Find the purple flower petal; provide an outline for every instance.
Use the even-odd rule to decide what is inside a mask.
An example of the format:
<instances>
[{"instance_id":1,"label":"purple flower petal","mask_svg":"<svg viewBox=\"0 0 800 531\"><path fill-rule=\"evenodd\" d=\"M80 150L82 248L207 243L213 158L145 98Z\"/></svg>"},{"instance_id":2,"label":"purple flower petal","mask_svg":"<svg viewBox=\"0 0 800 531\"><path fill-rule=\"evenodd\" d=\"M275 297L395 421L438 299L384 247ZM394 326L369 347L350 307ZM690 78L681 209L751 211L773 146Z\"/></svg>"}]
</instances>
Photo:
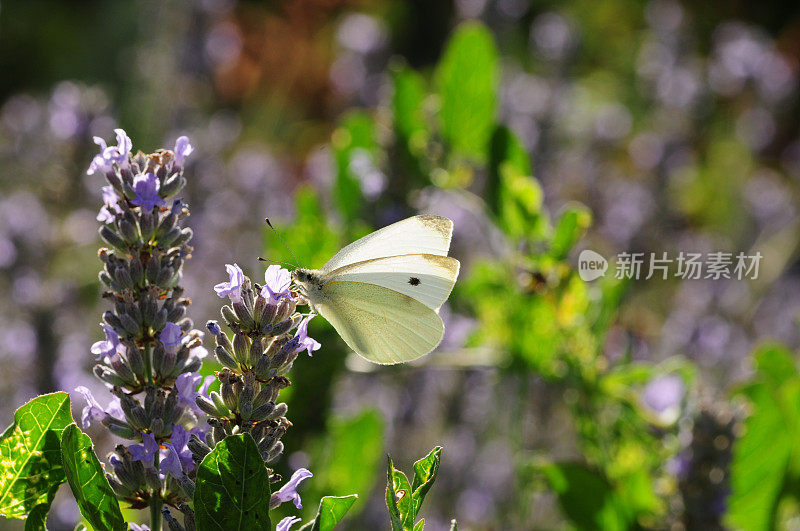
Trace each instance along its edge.
<instances>
[{"instance_id":1,"label":"purple flower petal","mask_svg":"<svg viewBox=\"0 0 800 531\"><path fill-rule=\"evenodd\" d=\"M82 425L84 429L88 428L93 422L102 422L106 415L106 413L94 397L90 390L84 386L80 386L75 389L77 393L81 394L86 401L87 404L82 411L81 419Z\"/></svg>"},{"instance_id":2,"label":"purple flower petal","mask_svg":"<svg viewBox=\"0 0 800 531\"><path fill-rule=\"evenodd\" d=\"M301 521L300 517L287 516L278 523L276 527L276 531L289 531L292 526L296 523Z\"/></svg>"},{"instance_id":3,"label":"purple flower petal","mask_svg":"<svg viewBox=\"0 0 800 531\"><path fill-rule=\"evenodd\" d=\"M111 356L115 354L120 343L118 335L113 328L101 322L101 325L105 332L106 340L95 342L90 349L92 354L95 354L96 361L100 361L104 356Z\"/></svg>"},{"instance_id":4,"label":"purple flower petal","mask_svg":"<svg viewBox=\"0 0 800 531\"><path fill-rule=\"evenodd\" d=\"M134 179L133 186L135 196L131 204L141 207L143 211L150 211L156 206L163 206L166 202L157 194L160 187L160 182L154 173L149 173L137 175Z\"/></svg>"},{"instance_id":5,"label":"purple flower petal","mask_svg":"<svg viewBox=\"0 0 800 531\"><path fill-rule=\"evenodd\" d=\"M151 433L142 432L143 444L138 444L130 445L128 449L132 455L132 461L143 461L145 466L153 466L156 453L159 451L159 446L154 437Z\"/></svg>"},{"instance_id":6,"label":"purple flower petal","mask_svg":"<svg viewBox=\"0 0 800 531\"><path fill-rule=\"evenodd\" d=\"M194 149L189 142L189 138L186 136L180 136L176 141L174 152L175 158L174 156L175 166L182 167L184 163L184 159L190 155L194 150Z\"/></svg>"},{"instance_id":7,"label":"purple flower petal","mask_svg":"<svg viewBox=\"0 0 800 531\"><path fill-rule=\"evenodd\" d=\"M168 351L172 352L177 351L181 343L182 330L176 323L167 322L164 328L159 335L160 340Z\"/></svg>"},{"instance_id":8,"label":"purple flower petal","mask_svg":"<svg viewBox=\"0 0 800 531\"><path fill-rule=\"evenodd\" d=\"M301 468L294 472L288 482L272 495L272 499L276 500L280 503L292 501L296 507L301 510L302 506L300 496L297 492L297 488L302 481L314 475L308 470L304 468Z\"/></svg>"},{"instance_id":9,"label":"purple flower petal","mask_svg":"<svg viewBox=\"0 0 800 531\"><path fill-rule=\"evenodd\" d=\"M220 298L229 297L232 302L237 302L241 301L241 290L244 280L244 275L238 264L226 264L226 269L229 276L229 282L225 282L215 285L214 290Z\"/></svg>"},{"instance_id":10,"label":"purple flower petal","mask_svg":"<svg viewBox=\"0 0 800 531\"><path fill-rule=\"evenodd\" d=\"M278 265L270 265L265 272L265 284L261 292L261 296L267 299L272 303L276 303L282 298L291 296L289 288L291 281L291 273L287 270Z\"/></svg>"}]
</instances>

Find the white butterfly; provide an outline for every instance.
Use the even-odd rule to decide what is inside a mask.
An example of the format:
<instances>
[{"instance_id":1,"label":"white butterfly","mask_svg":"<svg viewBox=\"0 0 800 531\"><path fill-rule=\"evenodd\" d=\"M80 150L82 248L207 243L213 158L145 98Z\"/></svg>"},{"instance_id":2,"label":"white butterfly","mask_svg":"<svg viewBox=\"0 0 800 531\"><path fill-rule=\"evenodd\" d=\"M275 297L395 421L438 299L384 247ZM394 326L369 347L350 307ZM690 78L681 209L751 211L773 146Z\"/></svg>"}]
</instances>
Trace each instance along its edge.
<instances>
[{"instance_id":1,"label":"white butterfly","mask_svg":"<svg viewBox=\"0 0 800 531\"><path fill-rule=\"evenodd\" d=\"M441 341L445 329L438 310L450 294L458 275L460 262L448 255L454 222L446 218L427 214L408 218L378 230L341 249L319 270L297 269L291 274L299 292L308 300L313 311L322 315L334 327L350 348L366 359L381 364L392 364L414 360L432 351Z\"/></svg>"}]
</instances>

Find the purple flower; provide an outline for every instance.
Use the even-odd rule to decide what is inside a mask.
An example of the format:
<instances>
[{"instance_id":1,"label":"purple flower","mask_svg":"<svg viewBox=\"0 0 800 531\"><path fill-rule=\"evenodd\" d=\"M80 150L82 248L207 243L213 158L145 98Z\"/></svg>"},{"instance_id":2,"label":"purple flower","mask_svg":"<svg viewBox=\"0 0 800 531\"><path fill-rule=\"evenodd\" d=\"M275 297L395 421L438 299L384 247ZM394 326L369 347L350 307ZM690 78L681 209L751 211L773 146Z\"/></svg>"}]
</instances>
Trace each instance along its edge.
<instances>
[{"instance_id":1,"label":"purple flower","mask_svg":"<svg viewBox=\"0 0 800 531\"><path fill-rule=\"evenodd\" d=\"M647 384L641 395L641 400L644 406L657 415L659 421L665 424L671 424L677 420L680 414L680 409L685 393L685 387L682 378L673 374L656 377Z\"/></svg>"},{"instance_id":2,"label":"purple flower","mask_svg":"<svg viewBox=\"0 0 800 531\"><path fill-rule=\"evenodd\" d=\"M131 522L128 524L130 527L130 531L150 531L150 528L146 525L141 525Z\"/></svg>"},{"instance_id":3,"label":"purple flower","mask_svg":"<svg viewBox=\"0 0 800 531\"><path fill-rule=\"evenodd\" d=\"M209 320L206 325L207 328L212 335L217 336L221 334L222 332L220 327L217 321L211 320Z\"/></svg>"},{"instance_id":4,"label":"purple flower","mask_svg":"<svg viewBox=\"0 0 800 531\"><path fill-rule=\"evenodd\" d=\"M291 273L287 270L278 265L270 265L265 272L265 284L261 292L261 296L267 299L271 303L277 303L283 297L290 297L291 295L289 288L291 281Z\"/></svg>"},{"instance_id":5,"label":"purple flower","mask_svg":"<svg viewBox=\"0 0 800 531\"><path fill-rule=\"evenodd\" d=\"M159 471L163 473L168 473L177 479L183 478L184 473L179 456L174 444L169 442L164 444L168 452L167 456L159 462Z\"/></svg>"},{"instance_id":6,"label":"purple flower","mask_svg":"<svg viewBox=\"0 0 800 531\"><path fill-rule=\"evenodd\" d=\"M192 452L189 450L188 445L190 434L184 427L178 424L174 424L172 432L170 442L173 446L180 460L182 466L188 473L194 468L194 462L192 458Z\"/></svg>"},{"instance_id":7,"label":"purple flower","mask_svg":"<svg viewBox=\"0 0 800 531\"><path fill-rule=\"evenodd\" d=\"M178 399L179 403L184 405L199 414L203 413L196 403L196 397L199 395L207 396L209 386L216 378L212 375L207 376L204 381L201 374L197 372L181 373L175 380L175 386L178 392ZM201 381L203 382L201 387Z\"/></svg>"},{"instance_id":8,"label":"purple flower","mask_svg":"<svg viewBox=\"0 0 800 531\"><path fill-rule=\"evenodd\" d=\"M164 345L167 351L173 352L177 351L181 343L182 330L176 323L167 322L164 328L160 333L159 338Z\"/></svg>"},{"instance_id":9,"label":"purple flower","mask_svg":"<svg viewBox=\"0 0 800 531\"><path fill-rule=\"evenodd\" d=\"M181 136L177 138L174 150L175 158L174 156L175 165L180 167L183 166L184 160L187 157L192 153L194 149L191 145L187 136Z\"/></svg>"},{"instance_id":10,"label":"purple flower","mask_svg":"<svg viewBox=\"0 0 800 531\"><path fill-rule=\"evenodd\" d=\"M290 342L296 353L306 349L309 356L312 356L312 352L318 350L321 346L321 344L307 335L308 324L313 317L313 315L303 320L298 327L295 335Z\"/></svg>"},{"instance_id":11,"label":"purple flower","mask_svg":"<svg viewBox=\"0 0 800 531\"><path fill-rule=\"evenodd\" d=\"M105 140L99 137L94 137L94 142L101 147L100 153L94 157L87 172L90 175L99 171L105 173L113 171L113 163L117 163L120 168L127 168L128 164L128 156L132 147L132 142L123 129L115 129L118 145L116 146L107 146Z\"/></svg>"},{"instance_id":12,"label":"purple flower","mask_svg":"<svg viewBox=\"0 0 800 531\"><path fill-rule=\"evenodd\" d=\"M96 218L96 220L105 224L113 222L115 218L114 213L106 206L102 206Z\"/></svg>"},{"instance_id":13,"label":"purple flower","mask_svg":"<svg viewBox=\"0 0 800 531\"><path fill-rule=\"evenodd\" d=\"M297 488L302 481L314 475L311 472L303 467L295 471L287 483L271 496L270 508L274 508L284 502L292 501L298 510L302 508L300 496L297 492Z\"/></svg>"},{"instance_id":14,"label":"purple flower","mask_svg":"<svg viewBox=\"0 0 800 531\"><path fill-rule=\"evenodd\" d=\"M171 208L171 213L177 216L181 213L183 206L183 204L182 199L179 198L174 200L173 205Z\"/></svg>"},{"instance_id":15,"label":"purple flower","mask_svg":"<svg viewBox=\"0 0 800 531\"><path fill-rule=\"evenodd\" d=\"M215 285L214 290L220 298L229 297L232 302L241 302L241 290L244 280L244 274L237 264L226 264L226 269L229 276L229 282L225 282Z\"/></svg>"},{"instance_id":16,"label":"purple flower","mask_svg":"<svg viewBox=\"0 0 800 531\"><path fill-rule=\"evenodd\" d=\"M82 411L81 419L82 425L84 429L88 428L93 422L101 422L105 418L107 414L94 397L90 390L84 386L80 386L75 389L77 393L81 394L86 401L87 404Z\"/></svg>"},{"instance_id":17,"label":"purple flower","mask_svg":"<svg viewBox=\"0 0 800 531\"><path fill-rule=\"evenodd\" d=\"M152 173L149 172L145 174L140 174L135 177L133 183L133 189L135 193L135 198L130 202L134 205L142 207L143 212L152 210L154 206L161 206L166 203L158 194L160 183L157 177Z\"/></svg>"},{"instance_id":18,"label":"purple flower","mask_svg":"<svg viewBox=\"0 0 800 531\"><path fill-rule=\"evenodd\" d=\"M296 523L301 521L300 517L287 516L278 523L276 527L276 531L289 531L292 526Z\"/></svg>"},{"instance_id":19,"label":"purple flower","mask_svg":"<svg viewBox=\"0 0 800 531\"><path fill-rule=\"evenodd\" d=\"M155 456L159 450L159 446L153 435L154 434L142 432L142 436L143 444L138 444L130 445L128 449L131 452L133 461L143 461L146 466L153 466Z\"/></svg>"},{"instance_id":20,"label":"purple flower","mask_svg":"<svg viewBox=\"0 0 800 531\"><path fill-rule=\"evenodd\" d=\"M111 356L115 354L118 346L120 345L119 337L113 328L103 323L100 323L105 332L106 340L95 342L91 347L91 353L95 354L96 358L96 361L100 361L104 356Z\"/></svg>"}]
</instances>

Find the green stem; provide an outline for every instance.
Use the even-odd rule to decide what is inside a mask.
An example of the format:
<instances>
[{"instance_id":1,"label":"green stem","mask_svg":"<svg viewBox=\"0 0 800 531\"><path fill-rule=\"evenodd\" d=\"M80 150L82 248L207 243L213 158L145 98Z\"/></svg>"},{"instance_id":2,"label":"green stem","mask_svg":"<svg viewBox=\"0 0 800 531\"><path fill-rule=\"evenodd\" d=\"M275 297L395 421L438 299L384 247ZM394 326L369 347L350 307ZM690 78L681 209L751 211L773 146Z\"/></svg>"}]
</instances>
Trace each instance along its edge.
<instances>
[{"instance_id":1,"label":"green stem","mask_svg":"<svg viewBox=\"0 0 800 531\"><path fill-rule=\"evenodd\" d=\"M162 516L161 509L162 511L163 501L159 495L155 495L151 497L150 504L150 513L151 517L150 530L153 531L161 531L162 525Z\"/></svg>"},{"instance_id":2,"label":"green stem","mask_svg":"<svg viewBox=\"0 0 800 531\"><path fill-rule=\"evenodd\" d=\"M152 365L152 350L149 342L145 344L144 358L145 370L145 377L147 385L153 385L154 383Z\"/></svg>"}]
</instances>

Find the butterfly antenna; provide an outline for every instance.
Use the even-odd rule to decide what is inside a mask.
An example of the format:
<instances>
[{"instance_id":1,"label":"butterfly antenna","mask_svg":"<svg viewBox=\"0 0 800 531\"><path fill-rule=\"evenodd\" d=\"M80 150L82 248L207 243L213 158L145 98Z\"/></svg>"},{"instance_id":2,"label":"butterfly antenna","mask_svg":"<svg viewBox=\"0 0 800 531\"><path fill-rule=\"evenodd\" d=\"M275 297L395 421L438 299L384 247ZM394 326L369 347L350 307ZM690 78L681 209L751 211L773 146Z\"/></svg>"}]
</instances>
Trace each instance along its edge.
<instances>
[{"instance_id":1,"label":"butterfly antenna","mask_svg":"<svg viewBox=\"0 0 800 531\"><path fill-rule=\"evenodd\" d=\"M257 257L258 261L265 262L271 262L284 265L291 267L298 267L293 264L286 262L279 261L271 259L261 257Z\"/></svg>"},{"instance_id":2,"label":"butterfly antenna","mask_svg":"<svg viewBox=\"0 0 800 531\"><path fill-rule=\"evenodd\" d=\"M281 242L295 260L295 266L300 268L299 262L297 258L289 247L278 232L270 222L269 218L265 218L265 221L267 224L273 231L277 236Z\"/></svg>"}]
</instances>

